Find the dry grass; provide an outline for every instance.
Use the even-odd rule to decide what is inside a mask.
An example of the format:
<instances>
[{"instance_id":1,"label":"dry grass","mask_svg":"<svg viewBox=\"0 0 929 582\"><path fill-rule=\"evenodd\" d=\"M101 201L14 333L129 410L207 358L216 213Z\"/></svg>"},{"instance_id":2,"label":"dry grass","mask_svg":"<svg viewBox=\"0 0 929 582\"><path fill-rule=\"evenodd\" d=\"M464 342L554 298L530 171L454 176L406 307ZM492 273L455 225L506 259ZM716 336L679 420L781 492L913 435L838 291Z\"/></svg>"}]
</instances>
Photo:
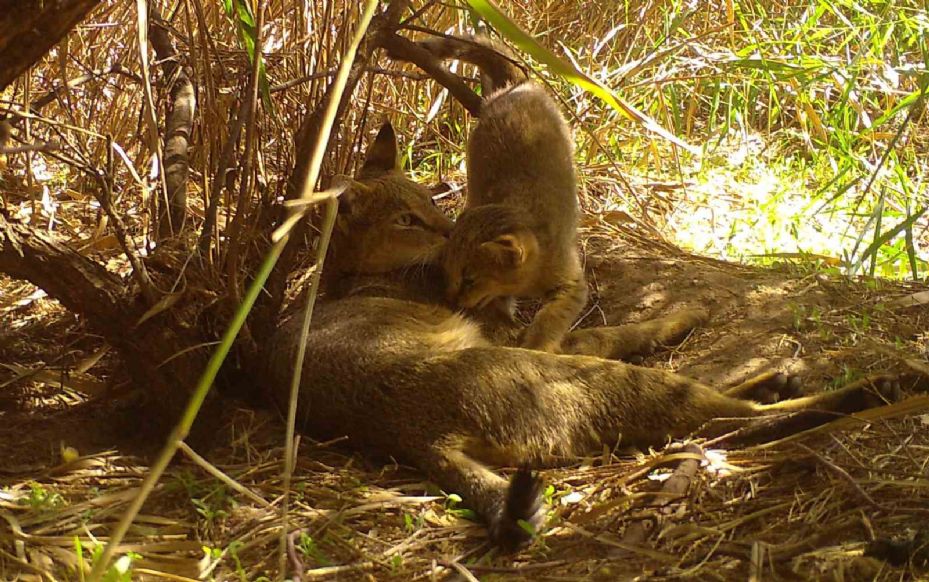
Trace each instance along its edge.
<instances>
[{"instance_id":1,"label":"dry grass","mask_svg":"<svg viewBox=\"0 0 929 582\"><path fill-rule=\"evenodd\" d=\"M303 565L305 579L629 579L916 579L929 577L924 553L929 453L925 396L771 447L713 453L692 476L684 497L653 495L664 475L684 465L674 446L642 456L606 451L567 468L544 472L551 490L551 519L534 546L512 559L495 556L458 504L421 481L421 476L389 462L351 456L336 443L302 442L295 472L290 566ZM771 365L801 371L816 388L880 370L925 366L927 317L925 287L872 280L848 281L824 272L837 263L800 261L772 272L684 254L658 240L659 233L673 238L682 215L733 210L712 205L714 195L743 208L743 184L758 177L735 168L718 184L705 179L696 163L620 119L591 98L549 78L576 119L578 155L582 165L588 260L600 297L584 324L617 323L654 316L688 303L708 304L715 321L680 348L648 362L710 381L729 383ZM923 187L925 120L921 112L904 125L899 114L877 133L861 131L862 118L878 119L915 90L915 78L905 75L895 88L879 85L885 71L867 59L855 66L854 123L827 118L847 80L838 74L805 80L744 68L745 46L781 46L783 22L804 6L755 3L735 3L749 21L770 24L757 32L721 18L733 4L708 5L695 14L673 2L579 4L524 0L507 6L516 19L545 42L623 92L623 96L692 143L739 135L703 160L726 157L759 134L782 151L816 159L832 178L852 162L872 169L889 149L895 152L880 180L882 198L898 219L907 195L915 209L926 201ZM29 284L0 279L0 440L0 579L78 580L136 492L146 467L113 432L120 411L110 403L132 388L105 343ZM0 96L0 106L20 111L50 95L40 113L17 128L18 139L57 141L58 152L15 154L0 175L5 210L126 276L130 266L92 196L99 184L88 175L107 166L107 135L118 148L112 172L117 206L135 248L145 249L152 226L150 213L152 152L146 136L133 3L107 1L26 79ZM283 430L276 414L230 405L222 446L207 461L248 491L234 491L190 455L179 460L148 501L118 553L132 557L132 579L258 580L277 571ZM358 3L265 1L262 32L276 117L260 110L254 122L254 147L237 146L210 257L220 266L227 250L218 236L240 212L248 224L259 223L259 199L279 195L293 160L292 131L322 93L358 19ZM350 172L371 129L389 117L406 141L408 162L422 180L462 185L462 147L470 119L443 91L384 59L376 73L365 77L333 143L323 173ZM199 107L191 160L191 211L199 224L209 192L222 187L213 177L252 68L220 3L180 2L169 15L198 84ZM227 301L241 285L250 256L195 283L207 301ZM467 16L455 6L435 2L415 23L439 30L465 25ZM864 38L877 38L858 21L853 36L831 36L815 49L828 56L847 37L865 54ZM896 566L861 555L893 538L906 563ZM875 207L860 183L848 190L847 211L858 198ZM101 73L52 97L54 87L93 71ZM847 159L838 155L843 139L857 132ZM156 72L155 90L162 120L164 87ZM238 206L239 182L257 185ZM893 48L906 65L914 46ZM835 141L823 138L818 127L828 121ZM895 150L889 144L899 129L907 129ZM822 28L839 34L835 16ZM671 31L676 15L687 26ZM443 200L453 209L457 193Z\"/></svg>"}]
</instances>

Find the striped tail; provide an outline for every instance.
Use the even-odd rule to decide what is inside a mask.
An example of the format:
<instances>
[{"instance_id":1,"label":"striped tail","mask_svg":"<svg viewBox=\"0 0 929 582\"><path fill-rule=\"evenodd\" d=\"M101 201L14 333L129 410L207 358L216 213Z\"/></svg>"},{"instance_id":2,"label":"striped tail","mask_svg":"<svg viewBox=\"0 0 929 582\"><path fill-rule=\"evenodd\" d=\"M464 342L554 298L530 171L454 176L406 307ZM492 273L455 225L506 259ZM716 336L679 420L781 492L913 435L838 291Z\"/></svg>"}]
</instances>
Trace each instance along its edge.
<instances>
[{"instance_id":1,"label":"striped tail","mask_svg":"<svg viewBox=\"0 0 929 582\"><path fill-rule=\"evenodd\" d=\"M498 90L510 85L518 84L526 80L526 75L522 69L516 65L512 56L506 48L486 37L480 36L469 37L439 37L418 43L441 60L458 59L473 64L481 70L485 97Z\"/></svg>"}]
</instances>

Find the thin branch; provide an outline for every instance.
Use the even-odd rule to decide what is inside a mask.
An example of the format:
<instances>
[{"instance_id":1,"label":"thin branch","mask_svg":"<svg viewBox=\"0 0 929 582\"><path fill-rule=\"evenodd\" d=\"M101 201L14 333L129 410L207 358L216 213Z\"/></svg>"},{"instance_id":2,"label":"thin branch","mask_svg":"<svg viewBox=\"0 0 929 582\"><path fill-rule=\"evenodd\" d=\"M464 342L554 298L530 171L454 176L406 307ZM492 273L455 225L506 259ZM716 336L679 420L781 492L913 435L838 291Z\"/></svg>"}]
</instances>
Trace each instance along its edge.
<instances>
[{"instance_id":1,"label":"thin branch","mask_svg":"<svg viewBox=\"0 0 929 582\"><path fill-rule=\"evenodd\" d=\"M878 509L884 508L872 498L854 479L848 472L824 457L809 447L801 443L793 443L799 448L803 450L813 457L848 483L849 483L862 499L871 506Z\"/></svg>"},{"instance_id":2,"label":"thin branch","mask_svg":"<svg viewBox=\"0 0 929 582\"><path fill-rule=\"evenodd\" d=\"M277 93L311 81L326 77L331 77L336 73L337 69L331 69L324 71L303 76L275 85L270 88L270 93ZM417 81L421 81L430 78L427 74L420 74L374 66L367 69L368 73L409 79Z\"/></svg>"},{"instance_id":3,"label":"thin branch","mask_svg":"<svg viewBox=\"0 0 929 582\"><path fill-rule=\"evenodd\" d=\"M131 320L123 307L124 297L122 281L102 266L51 238L48 234L28 226L11 222L0 211L0 271L14 278L29 281L43 290L71 311L84 316L92 323L122 321L128 326Z\"/></svg>"},{"instance_id":4,"label":"thin branch","mask_svg":"<svg viewBox=\"0 0 929 582\"><path fill-rule=\"evenodd\" d=\"M37 114L43 108L60 97L67 90L76 88L90 81L103 78L105 76L112 74L120 75L133 80L141 84L142 80L140 76L127 69L117 62L102 69L97 69L85 74L70 80L65 84L59 83L44 95L34 100L31 104L30 110Z\"/></svg>"},{"instance_id":5,"label":"thin branch","mask_svg":"<svg viewBox=\"0 0 929 582\"><path fill-rule=\"evenodd\" d=\"M164 154L164 179L167 192L167 205L161 208L158 215L158 237L163 239L183 232L187 211L187 185L189 170L189 158L188 153L196 105L196 93L187 71L179 62L179 55L168 33L168 29L157 8L152 6L149 15L149 39L163 70L166 83L170 88L168 100L170 107L165 119Z\"/></svg>"},{"instance_id":6,"label":"thin branch","mask_svg":"<svg viewBox=\"0 0 929 582\"><path fill-rule=\"evenodd\" d=\"M379 41L391 59L413 63L444 87L475 117L479 117L481 106L481 98L456 75L452 73L431 53L426 49L407 39L392 32L382 35Z\"/></svg>"},{"instance_id":7,"label":"thin branch","mask_svg":"<svg viewBox=\"0 0 929 582\"><path fill-rule=\"evenodd\" d=\"M271 504L266 500L250 489L246 487L203 458L184 442L180 442L177 447L188 456L191 460L205 471L235 491L264 507L269 507Z\"/></svg>"},{"instance_id":8,"label":"thin branch","mask_svg":"<svg viewBox=\"0 0 929 582\"><path fill-rule=\"evenodd\" d=\"M107 170L105 176L96 171L91 174L101 187L101 191L95 193L95 197L111 221L117 239L132 268L132 274L140 288L143 295L150 305L154 305L158 298L158 294L136 249L131 244L127 229L121 217L114 208L112 192L114 171L113 153L114 149L111 136L107 136Z\"/></svg>"}]
</instances>

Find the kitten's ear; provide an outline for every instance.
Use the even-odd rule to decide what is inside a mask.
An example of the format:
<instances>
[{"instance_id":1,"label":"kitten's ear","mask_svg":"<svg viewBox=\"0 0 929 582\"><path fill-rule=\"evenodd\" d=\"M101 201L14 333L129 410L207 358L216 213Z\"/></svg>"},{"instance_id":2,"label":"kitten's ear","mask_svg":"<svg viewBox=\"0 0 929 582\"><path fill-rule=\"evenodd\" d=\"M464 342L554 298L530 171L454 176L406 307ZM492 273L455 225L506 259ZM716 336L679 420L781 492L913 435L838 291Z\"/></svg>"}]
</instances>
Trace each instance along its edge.
<instances>
[{"instance_id":1,"label":"kitten's ear","mask_svg":"<svg viewBox=\"0 0 929 582\"><path fill-rule=\"evenodd\" d=\"M494 239L494 240L482 243L482 248L489 252L496 262L501 265L511 268L515 268L520 266L525 262L526 256L526 248L524 242L519 236L512 234L503 234Z\"/></svg>"},{"instance_id":2,"label":"kitten's ear","mask_svg":"<svg viewBox=\"0 0 929 582\"><path fill-rule=\"evenodd\" d=\"M399 168L398 155L398 146L395 132L390 122L385 122L381 127L376 137L367 150L365 161L359 173L359 177L374 177Z\"/></svg>"}]
</instances>

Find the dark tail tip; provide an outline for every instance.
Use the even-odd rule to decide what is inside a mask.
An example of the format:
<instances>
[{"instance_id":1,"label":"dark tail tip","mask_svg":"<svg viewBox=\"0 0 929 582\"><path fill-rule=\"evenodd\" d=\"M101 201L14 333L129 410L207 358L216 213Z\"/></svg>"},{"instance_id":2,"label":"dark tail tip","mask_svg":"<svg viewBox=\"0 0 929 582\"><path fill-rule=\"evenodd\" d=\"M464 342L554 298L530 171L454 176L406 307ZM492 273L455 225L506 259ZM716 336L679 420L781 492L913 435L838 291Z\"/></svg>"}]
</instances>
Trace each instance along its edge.
<instances>
[{"instance_id":1,"label":"dark tail tip","mask_svg":"<svg viewBox=\"0 0 929 582\"><path fill-rule=\"evenodd\" d=\"M514 552L529 543L541 524L544 516L542 495L543 483L539 476L524 466L511 477L504 506L498 518L491 528L491 535L495 543L506 553Z\"/></svg>"}]
</instances>

